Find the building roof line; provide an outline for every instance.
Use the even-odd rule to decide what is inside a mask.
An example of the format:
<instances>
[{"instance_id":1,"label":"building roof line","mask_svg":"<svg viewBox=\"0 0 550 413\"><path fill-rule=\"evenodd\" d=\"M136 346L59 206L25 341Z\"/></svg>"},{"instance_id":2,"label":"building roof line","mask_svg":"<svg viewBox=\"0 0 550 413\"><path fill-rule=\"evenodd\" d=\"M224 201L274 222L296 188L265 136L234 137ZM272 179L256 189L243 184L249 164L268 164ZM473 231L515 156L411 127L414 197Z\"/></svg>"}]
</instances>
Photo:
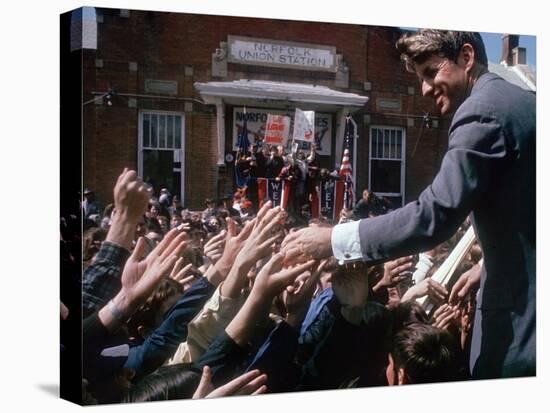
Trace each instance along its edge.
<instances>
[{"instance_id":1,"label":"building roof line","mask_svg":"<svg viewBox=\"0 0 550 413\"><path fill-rule=\"evenodd\" d=\"M356 106L360 107L365 105L369 98L357 94L337 91L325 86L279 82L258 81L242 79L242 80L227 82L211 82L203 83L195 82L195 87L199 92L204 100L208 103L209 98L217 98L221 97L240 98L297 102L345 106Z\"/></svg>"}]
</instances>

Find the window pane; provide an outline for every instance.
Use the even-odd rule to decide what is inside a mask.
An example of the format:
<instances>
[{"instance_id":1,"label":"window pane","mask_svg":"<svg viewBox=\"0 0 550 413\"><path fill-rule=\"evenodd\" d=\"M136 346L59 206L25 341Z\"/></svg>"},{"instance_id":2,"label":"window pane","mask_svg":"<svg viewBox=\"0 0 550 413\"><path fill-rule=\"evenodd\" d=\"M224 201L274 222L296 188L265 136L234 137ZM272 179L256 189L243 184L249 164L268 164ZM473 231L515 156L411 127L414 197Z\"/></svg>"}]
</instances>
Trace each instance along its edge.
<instances>
[{"instance_id":1,"label":"window pane","mask_svg":"<svg viewBox=\"0 0 550 413\"><path fill-rule=\"evenodd\" d=\"M394 193L401 193L401 162L396 161L374 160L371 163L371 188L373 192Z\"/></svg>"},{"instance_id":2,"label":"window pane","mask_svg":"<svg viewBox=\"0 0 550 413\"><path fill-rule=\"evenodd\" d=\"M181 148L181 129L182 125L181 124L181 118L180 116L176 116L175 119L175 148Z\"/></svg>"},{"instance_id":3,"label":"window pane","mask_svg":"<svg viewBox=\"0 0 550 413\"><path fill-rule=\"evenodd\" d=\"M164 115L159 115L159 147L162 148L166 148L166 116Z\"/></svg>"},{"instance_id":4,"label":"window pane","mask_svg":"<svg viewBox=\"0 0 550 413\"><path fill-rule=\"evenodd\" d=\"M371 157L376 157L376 150L377 138L378 130L376 129L372 129L371 146Z\"/></svg>"},{"instance_id":5,"label":"window pane","mask_svg":"<svg viewBox=\"0 0 550 413\"><path fill-rule=\"evenodd\" d=\"M390 147L390 130L386 130L388 129L384 130L384 135L383 158L387 159L390 158L391 158Z\"/></svg>"},{"instance_id":6,"label":"window pane","mask_svg":"<svg viewBox=\"0 0 550 413\"><path fill-rule=\"evenodd\" d=\"M168 116L167 119L167 146L170 148L174 148L174 116Z\"/></svg>"},{"instance_id":7,"label":"window pane","mask_svg":"<svg viewBox=\"0 0 550 413\"><path fill-rule=\"evenodd\" d=\"M142 145L147 148L150 144L150 115L148 114L144 114L143 117L142 131L143 139Z\"/></svg>"},{"instance_id":8,"label":"window pane","mask_svg":"<svg viewBox=\"0 0 550 413\"><path fill-rule=\"evenodd\" d=\"M389 209L391 210L399 208L403 206L403 200L401 195L397 196L384 196L384 200L389 201Z\"/></svg>"},{"instance_id":9,"label":"window pane","mask_svg":"<svg viewBox=\"0 0 550 413\"><path fill-rule=\"evenodd\" d=\"M379 146L378 153L378 158L383 158L384 156L384 130L380 130L379 135L379 143L378 148Z\"/></svg>"},{"instance_id":10,"label":"window pane","mask_svg":"<svg viewBox=\"0 0 550 413\"><path fill-rule=\"evenodd\" d=\"M398 130L400 131L396 131L397 133L396 138L397 142L396 147L397 154L396 159L402 159L402 131Z\"/></svg>"},{"instance_id":11,"label":"window pane","mask_svg":"<svg viewBox=\"0 0 550 413\"><path fill-rule=\"evenodd\" d=\"M151 115L151 142L150 147L154 148L158 147L158 117L156 114L152 114L154 115Z\"/></svg>"},{"instance_id":12,"label":"window pane","mask_svg":"<svg viewBox=\"0 0 550 413\"><path fill-rule=\"evenodd\" d=\"M396 157L396 152L395 148L396 144L395 139L395 130L391 130L390 133L390 153L389 157L393 159Z\"/></svg>"}]
</instances>

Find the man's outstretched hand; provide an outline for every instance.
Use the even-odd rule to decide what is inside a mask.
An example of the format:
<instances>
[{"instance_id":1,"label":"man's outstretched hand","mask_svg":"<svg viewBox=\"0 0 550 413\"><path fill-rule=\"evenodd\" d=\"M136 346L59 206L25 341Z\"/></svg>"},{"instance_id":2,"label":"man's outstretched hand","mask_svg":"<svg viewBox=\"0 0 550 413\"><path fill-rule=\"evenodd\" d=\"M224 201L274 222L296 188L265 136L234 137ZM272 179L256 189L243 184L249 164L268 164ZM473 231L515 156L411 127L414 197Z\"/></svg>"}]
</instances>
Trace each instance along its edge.
<instances>
[{"instance_id":1,"label":"man's outstretched hand","mask_svg":"<svg viewBox=\"0 0 550 413\"><path fill-rule=\"evenodd\" d=\"M288 234L283 241L281 252L287 252L293 250L298 250L301 254L298 261L303 261L311 259L320 260L332 256L332 247L331 242L332 228L330 227L311 226Z\"/></svg>"},{"instance_id":2,"label":"man's outstretched hand","mask_svg":"<svg viewBox=\"0 0 550 413\"><path fill-rule=\"evenodd\" d=\"M452 289L448 300L450 305L462 305L467 300L468 296L475 293L479 289L481 277L481 264L477 264L461 275L454 285Z\"/></svg>"},{"instance_id":3,"label":"man's outstretched hand","mask_svg":"<svg viewBox=\"0 0 550 413\"><path fill-rule=\"evenodd\" d=\"M221 386L215 389L211 382L211 372L209 366L204 366L200 382L197 389L193 395L193 399L210 398L238 395L255 395L265 393L267 389L265 384L267 380L267 376L259 371L255 370L245 373L224 385Z\"/></svg>"}]
</instances>

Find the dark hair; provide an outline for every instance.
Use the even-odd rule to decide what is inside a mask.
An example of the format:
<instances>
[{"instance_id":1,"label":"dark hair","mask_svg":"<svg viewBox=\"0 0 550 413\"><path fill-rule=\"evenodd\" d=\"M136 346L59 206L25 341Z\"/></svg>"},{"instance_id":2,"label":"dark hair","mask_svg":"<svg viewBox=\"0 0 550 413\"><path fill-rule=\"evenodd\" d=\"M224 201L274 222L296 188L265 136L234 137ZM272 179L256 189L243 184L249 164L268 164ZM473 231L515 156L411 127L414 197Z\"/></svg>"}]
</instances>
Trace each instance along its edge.
<instances>
[{"instance_id":1,"label":"dark hair","mask_svg":"<svg viewBox=\"0 0 550 413\"><path fill-rule=\"evenodd\" d=\"M466 44L472 45L475 53L475 61L486 67L488 66L488 62L484 44L480 34L476 32L469 32L428 29L422 29L417 32L406 33L400 37L396 44L397 49L401 55L401 58L405 63L407 70L413 72L415 64L420 64L426 61L430 56L435 55L442 57L447 58L456 62L462 47Z\"/></svg>"},{"instance_id":2,"label":"dark hair","mask_svg":"<svg viewBox=\"0 0 550 413\"><path fill-rule=\"evenodd\" d=\"M181 253L180 256L184 258L185 265L192 263L193 267L197 268L201 267L204 263L202 252L202 250L200 247L188 245ZM206 234L205 237L206 240Z\"/></svg>"},{"instance_id":3,"label":"dark hair","mask_svg":"<svg viewBox=\"0 0 550 413\"><path fill-rule=\"evenodd\" d=\"M399 368L403 368L409 383L426 383L458 380L463 379L460 362L461 356L458 344L455 339L448 331L437 328L428 324L414 323L405 327L394 337L391 355L394 361L395 371L397 372Z\"/></svg>"},{"instance_id":4,"label":"dark hair","mask_svg":"<svg viewBox=\"0 0 550 413\"><path fill-rule=\"evenodd\" d=\"M198 371L189 368L187 365L177 364L178 365L164 366L156 371L146 376L136 384L132 386L128 393L123 397L122 402L137 402L167 400L180 399L188 399L192 397L200 381L201 375Z\"/></svg>"},{"instance_id":5,"label":"dark hair","mask_svg":"<svg viewBox=\"0 0 550 413\"><path fill-rule=\"evenodd\" d=\"M429 324L429 318L421 305L415 301L404 301L406 302L401 302L391 310L392 322L392 330L394 335L404 328L411 324L415 324L420 323L425 324Z\"/></svg>"}]
</instances>

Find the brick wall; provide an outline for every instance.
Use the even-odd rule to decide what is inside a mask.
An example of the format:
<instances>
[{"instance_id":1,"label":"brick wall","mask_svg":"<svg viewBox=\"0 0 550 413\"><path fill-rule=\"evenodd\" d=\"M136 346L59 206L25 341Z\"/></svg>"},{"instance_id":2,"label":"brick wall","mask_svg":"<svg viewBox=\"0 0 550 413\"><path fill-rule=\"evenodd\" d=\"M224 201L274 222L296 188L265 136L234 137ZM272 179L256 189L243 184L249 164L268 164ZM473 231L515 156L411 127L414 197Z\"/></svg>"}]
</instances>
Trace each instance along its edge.
<instances>
[{"instance_id":1,"label":"brick wall","mask_svg":"<svg viewBox=\"0 0 550 413\"><path fill-rule=\"evenodd\" d=\"M189 102L199 97L193 86L194 82L229 81L244 78L326 85L334 89L370 96L368 105L354 114L360 136L356 165L358 194L368 183L369 125L405 126L407 139L406 200L414 199L431 180L438 168L445 147L446 137L445 122L440 120L438 129L422 130L420 116L425 112L435 112L430 103L420 96L416 78L404 70L394 45L399 35L399 30L384 27L217 16L131 11L129 17L121 17L118 9L97 9L103 21L98 24L98 50L84 53L84 101L93 98L92 92L105 92L111 87L120 93L145 94L145 79L178 81L177 99L153 99L137 98L135 107L129 107L129 97L116 96L112 106L89 104L84 107L84 185L94 188L103 203L111 202L113 185L120 171L126 166L137 168L139 110L157 110L185 112L185 198L188 208L201 208L204 198L221 195L231 190L232 167L217 169L217 133L215 108ZM349 89L335 88L334 74L296 70L228 64L228 77L223 79L211 77L212 54L228 34L332 46L342 55L349 68ZM388 114L377 109L376 104L378 98L400 100L402 110ZM232 109L228 106L226 116L226 151L230 150ZM415 116L415 127L407 127L407 116ZM130 62L137 62L137 70L130 70ZM421 133L416 152L411 154ZM414 94L409 94L410 86L414 87ZM365 89L365 82L370 82L370 88Z\"/></svg>"}]
</instances>

